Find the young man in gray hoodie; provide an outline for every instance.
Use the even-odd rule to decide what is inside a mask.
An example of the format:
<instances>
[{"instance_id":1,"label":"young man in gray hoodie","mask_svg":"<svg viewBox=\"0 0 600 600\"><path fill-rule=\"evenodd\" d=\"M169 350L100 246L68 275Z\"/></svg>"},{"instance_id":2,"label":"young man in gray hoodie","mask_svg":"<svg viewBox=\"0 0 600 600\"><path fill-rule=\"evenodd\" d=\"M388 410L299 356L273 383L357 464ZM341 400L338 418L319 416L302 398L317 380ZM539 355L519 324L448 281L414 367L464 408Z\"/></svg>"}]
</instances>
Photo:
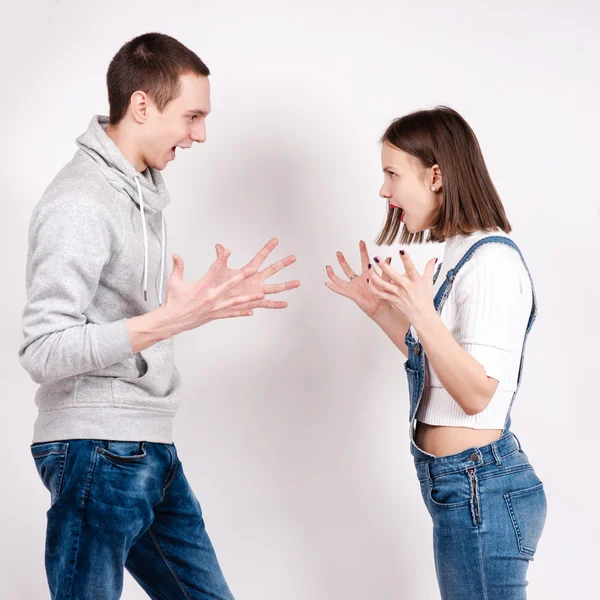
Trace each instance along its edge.
<instances>
[{"instance_id":1,"label":"young man in gray hoodie","mask_svg":"<svg viewBox=\"0 0 600 600\"><path fill-rule=\"evenodd\" d=\"M210 111L209 70L196 54L169 36L155 33L140 36L125 44L112 60L106 75L111 117L95 116L84 134L77 139L79 149L46 190L31 219L27 268L27 301L23 316L24 342L19 351L20 362L39 386L35 399L39 410L31 449L40 477L50 492L45 561L52 600L112 600L121 597L125 567L153 599L228 600L232 598L204 525L200 506L186 479L172 439L172 423L179 401L180 377L173 359L173 336L217 319L251 316L254 308L285 308L287 303L268 300L264 296L298 287L299 281L268 285L265 280L295 261L293 255L258 271L278 242L273 238L244 269L230 269L227 263L230 251L217 244L217 258L200 281L185 281L183 260L174 254L172 275L166 276L166 230L163 210L171 202L160 172L176 155L177 150L206 141L205 119Z\"/></svg>"}]
</instances>

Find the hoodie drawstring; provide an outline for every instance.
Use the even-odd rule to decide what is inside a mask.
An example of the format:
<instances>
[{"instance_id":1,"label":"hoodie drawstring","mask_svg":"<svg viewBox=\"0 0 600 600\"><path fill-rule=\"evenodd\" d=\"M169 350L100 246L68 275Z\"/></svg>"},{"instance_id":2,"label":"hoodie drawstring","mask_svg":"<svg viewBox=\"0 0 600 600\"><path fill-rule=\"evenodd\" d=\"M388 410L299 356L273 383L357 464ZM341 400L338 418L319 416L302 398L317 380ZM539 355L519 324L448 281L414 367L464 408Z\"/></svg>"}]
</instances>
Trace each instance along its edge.
<instances>
[{"instance_id":1,"label":"hoodie drawstring","mask_svg":"<svg viewBox=\"0 0 600 600\"><path fill-rule=\"evenodd\" d=\"M142 190L139 181L139 177L134 177L137 186L139 203L141 214L144 243L144 263L143 286L143 290L144 300L147 301L148 267L148 239ZM160 275L159 305L162 305L162 299L164 275L165 254L166 250L165 237L165 219L161 210L161 252Z\"/></svg>"},{"instance_id":2,"label":"hoodie drawstring","mask_svg":"<svg viewBox=\"0 0 600 600\"><path fill-rule=\"evenodd\" d=\"M166 243L165 220L163 212L161 210L161 253L160 276L159 299L159 305L162 305L163 284L164 278L164 273L166 258Z\"/></svg>"}]
</instances>

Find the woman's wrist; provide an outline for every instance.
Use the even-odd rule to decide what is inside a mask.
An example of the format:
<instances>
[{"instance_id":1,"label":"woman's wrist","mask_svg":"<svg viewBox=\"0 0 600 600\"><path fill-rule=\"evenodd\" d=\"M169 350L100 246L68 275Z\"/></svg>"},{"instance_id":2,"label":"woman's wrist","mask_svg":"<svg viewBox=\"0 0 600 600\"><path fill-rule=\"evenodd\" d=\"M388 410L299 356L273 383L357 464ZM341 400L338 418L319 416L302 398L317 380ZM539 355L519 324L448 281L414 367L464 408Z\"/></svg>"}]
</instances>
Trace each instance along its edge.
<instances>
[{"instance_id":1,"label":"woman's wrist","mask_svg":"<svg viewBox=\"0 0 600 600\"><path fill-rule=\"evenodd\" d=\"M438 325L440 318L433 305L420 312L416 313L413 317L412 324L420 338L426 337L426 336L430 329L434 328Z\"/></svg>"},{"instance_id":2,"label":"woman's wrist","mask_svg":"<svg viewBox=\"0 0 600 600\"><path fill-rule=\"evenodd\" d=\"M388 323L392 322L397 319L399 313L398 312L391 303L386 303L380 307L372 317L373 321L380 326L384 325Z\"/></svg>"}]
</instances>

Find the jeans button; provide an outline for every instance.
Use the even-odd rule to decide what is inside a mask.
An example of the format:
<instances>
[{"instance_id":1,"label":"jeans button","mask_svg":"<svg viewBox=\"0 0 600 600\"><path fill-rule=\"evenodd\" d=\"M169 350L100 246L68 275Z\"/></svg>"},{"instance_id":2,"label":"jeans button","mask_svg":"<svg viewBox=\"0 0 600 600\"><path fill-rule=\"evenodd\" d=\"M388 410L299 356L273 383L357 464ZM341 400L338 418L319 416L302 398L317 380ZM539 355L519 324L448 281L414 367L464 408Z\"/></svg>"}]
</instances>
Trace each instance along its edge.
<instances>
[{"instance_id":1,"label":"jeans button","mask_svg":"<svg viewBox=\"0 0 600 600\"><path fill-rule=\"evenodd\" d=\"M473 452L470 456L469 459L473 462L477 462L479 457L477 453Z\"/></svg>"}]
</instances>

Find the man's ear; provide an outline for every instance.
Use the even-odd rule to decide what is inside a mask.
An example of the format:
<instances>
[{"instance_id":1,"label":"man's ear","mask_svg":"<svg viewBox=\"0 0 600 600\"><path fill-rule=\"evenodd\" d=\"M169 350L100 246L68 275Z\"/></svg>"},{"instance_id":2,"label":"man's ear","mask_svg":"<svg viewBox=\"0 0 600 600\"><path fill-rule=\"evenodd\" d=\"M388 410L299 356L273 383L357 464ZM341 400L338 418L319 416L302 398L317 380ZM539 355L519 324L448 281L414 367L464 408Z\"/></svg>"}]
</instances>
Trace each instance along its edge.
<instances>
[{"instance_id":1,"label":"man's ear","mask_svg":"<svg viewBox=\"0 0 600 600\"><path fill-rule=\"evenodd\" d=\"M149 99L146 93L142 91L137 91L132 94L130 102L130 106L132 113L132 115L136 122L143 123L147 119L148 115L149 103Z\"/></svg>"}]
</instances>

